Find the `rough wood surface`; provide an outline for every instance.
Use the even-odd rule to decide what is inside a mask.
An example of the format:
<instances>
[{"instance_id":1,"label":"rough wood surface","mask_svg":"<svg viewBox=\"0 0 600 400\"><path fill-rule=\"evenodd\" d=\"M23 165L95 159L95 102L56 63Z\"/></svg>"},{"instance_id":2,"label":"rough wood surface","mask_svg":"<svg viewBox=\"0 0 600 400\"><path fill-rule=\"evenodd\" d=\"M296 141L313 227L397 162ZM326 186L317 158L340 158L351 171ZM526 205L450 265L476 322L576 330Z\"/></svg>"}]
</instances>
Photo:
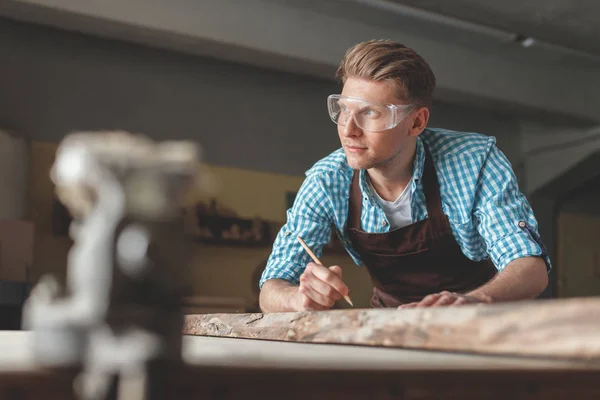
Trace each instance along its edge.
<instances>
[{"instance_id":1,"label":"rough wood surface","mask_svg":"<svg viewBox=\"0 0 600 400\"><path fill-rule=\"evenodd\" d=\"M600 374L600 363L577 359L562 359L532 358L502 356L368 346L343 346L332 344L305 343L186 335L183 339L182 350L184 360L187 364L200 367L249 368L308 370L345 371L420 371L441 370L445 371L460 370L496 371L517 370L524 372L558 370L595 370ZM0 333L0 374L7 372L14 373L21 371L37 371L41 366L36 362L33 344L33 334L29 332L11 331Z\"/></svg>"},{"instance_id":2,"label":"rough wood surface","mask_svg":"<svg viewBox=\"0 0 600 400\"><path fill-rule=\"evenodd\" d=\"M371 309L337 310L321 312L187 315L183 334L189 335L246 338L285 341L393 347L490 354L581 359L595 363L600 362L600 298L582 298L578 299L544 300L488 305L397 310L393 309Z\"/></svg>"}]
</instances>

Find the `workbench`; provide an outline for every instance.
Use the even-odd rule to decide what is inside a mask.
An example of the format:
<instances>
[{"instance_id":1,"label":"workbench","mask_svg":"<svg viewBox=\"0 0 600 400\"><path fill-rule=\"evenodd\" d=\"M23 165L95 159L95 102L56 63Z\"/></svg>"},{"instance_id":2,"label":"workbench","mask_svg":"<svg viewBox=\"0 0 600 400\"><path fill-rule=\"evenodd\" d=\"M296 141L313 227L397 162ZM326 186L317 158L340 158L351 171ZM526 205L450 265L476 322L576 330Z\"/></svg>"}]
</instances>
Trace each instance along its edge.
<instances>
[{"instance_id":1,"label":"workbench","mask_svg":"<svg viewBox=\"0 0 600 400\"><path fill-rule=\"evenodd\" d=\"M219 314L187 315L184 329L183 366L164 378L173 386L173 398L244 399L253 398L272 399L484 399L600 399L600 299L570 299L516 303L499 306L467 306L452 308L393 310L339 310L319 312L264 314ZM0 398L69 398L69 372L44 370L37 367L33 358L30 331L0 332Z\"/></svg>"}]
</instances>

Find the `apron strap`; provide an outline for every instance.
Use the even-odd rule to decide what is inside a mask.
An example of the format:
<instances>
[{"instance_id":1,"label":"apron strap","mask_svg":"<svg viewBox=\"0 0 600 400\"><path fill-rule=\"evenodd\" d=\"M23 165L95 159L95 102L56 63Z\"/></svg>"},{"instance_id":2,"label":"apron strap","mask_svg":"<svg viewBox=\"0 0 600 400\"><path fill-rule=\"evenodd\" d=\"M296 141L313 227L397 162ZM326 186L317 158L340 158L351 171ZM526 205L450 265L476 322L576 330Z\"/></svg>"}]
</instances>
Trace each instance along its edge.
<instances>
[{"instance_id":1,"label":"apron strap","mask_svg":"<svg viewBox=\"0 0 600 400\"><path fill-rule=\"evenodd\" d=\"M360 175L359 170L354 170L353 176L350 188L349 201L349 209L348 218L349 216L348 227L355 229L360 229L360 225L362 206L362 192L361 194L359 179Z\"/></svg>"},{"instance_id":2,"label":"apron strap","mask_svg":"<svg viewBox=\"0 0 600 400\"><path fill-rule=\"evenodd\" d=\"M432 156L427 146L424 146L426 151L425 158L423 176L423 189L427 205L428 217L444 217L443 211L439 186L439 184L435 167Z\"/></svg>"}]
</instances>

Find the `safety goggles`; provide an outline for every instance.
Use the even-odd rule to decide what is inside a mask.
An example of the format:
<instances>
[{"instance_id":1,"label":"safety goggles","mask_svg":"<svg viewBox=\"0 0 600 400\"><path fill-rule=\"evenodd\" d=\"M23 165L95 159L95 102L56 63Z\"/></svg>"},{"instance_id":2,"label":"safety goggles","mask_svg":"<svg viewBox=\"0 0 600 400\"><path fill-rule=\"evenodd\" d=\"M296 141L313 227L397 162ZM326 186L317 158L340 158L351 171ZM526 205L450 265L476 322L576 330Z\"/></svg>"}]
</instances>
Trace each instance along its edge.
<instances>
[{"instance_id":1,"label":"safety goggles","mask_svg":"<svg viewBox=\"0 0 600 400\"><path fill-rule=\"evenodd\" d=\"M397 126L409 113L412 109L414 105L405 105L385 104L372 102L359 98L344 96L337 94L328 96L327 102L330 117L334 123L343 126L347 124L350 117L352 117L356 125L363 130L375 132L387 130Z\"/></svg>"}]
</instances>

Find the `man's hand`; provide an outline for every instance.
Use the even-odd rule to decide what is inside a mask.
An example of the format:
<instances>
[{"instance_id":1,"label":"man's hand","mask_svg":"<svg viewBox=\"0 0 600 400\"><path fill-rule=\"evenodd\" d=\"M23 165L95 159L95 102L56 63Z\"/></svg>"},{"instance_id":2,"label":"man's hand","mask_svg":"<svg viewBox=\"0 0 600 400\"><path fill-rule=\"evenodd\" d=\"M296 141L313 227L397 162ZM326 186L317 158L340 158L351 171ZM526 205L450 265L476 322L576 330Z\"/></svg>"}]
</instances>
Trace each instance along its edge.
<instances>
[{"instance_id":1,"label":"man's hand","mask_svg":"<svg viewBox=\"0 0 600 400\"><path fill-rule=\"evenodd\" d=\"M300 277L300 282L297 295L294 302L294 307L297 311L324 310L330 309L334 305L335 301L348 294L349 290L342 280L342 269L338 266L332 266L328 268L312 262L307 264L304 272Z\"/></svg>"},{"instance_id":2,"label":"man's hand","mask_svg":"<svg viewBox=\"0 0 600 400\"><path fill-rule=\"evenodd\" d=\"M466 294L460 294L446 291L426 296L420 302L410 303L398 307L405 308L460 305L478 303L492 303L532 299L539 295L546 287L548 283L548 274L544 260L539 257L524 257L512 261L490 281L476 289Z\"/></svg>"},{"instance_id":3,"label":"man's hand","mask_svg":"<svg viewBox=\"0 0 600 400\"><path fill-rule=\"evenodd\" d=\"M452 292L444 291L439 293L431 294L423 298L420 302L416 302L404 304L398 307L399 309L406 308L434 307L445 306L453 306L478 303L492 303L490 297L466 295Z\"/></svg>"}]
</instances>

